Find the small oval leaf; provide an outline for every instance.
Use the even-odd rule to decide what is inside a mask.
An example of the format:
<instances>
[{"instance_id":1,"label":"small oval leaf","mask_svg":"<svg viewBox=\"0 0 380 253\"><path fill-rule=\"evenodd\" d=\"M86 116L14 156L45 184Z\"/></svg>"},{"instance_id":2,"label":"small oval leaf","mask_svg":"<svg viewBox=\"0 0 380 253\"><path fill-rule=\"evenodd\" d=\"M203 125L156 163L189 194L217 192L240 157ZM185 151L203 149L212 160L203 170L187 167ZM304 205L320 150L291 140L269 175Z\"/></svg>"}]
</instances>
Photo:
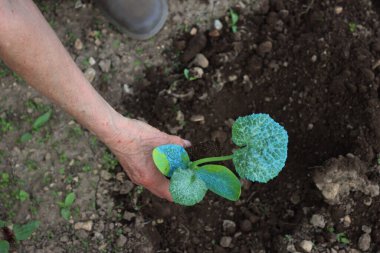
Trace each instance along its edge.
<instances>
[{"instance_id":1,"label":"small oval leaf","mask_svg":"<svg viewBox=\"0 0 380 253\"><path fill-rule=\"evenodd\" d=\"M238 118L232 128L232 139L235 144L242 147L234 152L233 157L233 162L239 175L252 181L262 182L264 183L276 177L285 165L287 155L288 135L285 129L266 114L253 114L248 116Z\"/></svg>"},{"instance_id":2,"label":"small oval leaf","mask_svg":"<svg viewBox=\"0 0 380 253\"><path fill-rule=\"evenodd\" d=\"M66 196L65 201L64 203L65 207L70 207L74 202L76 197L74 193L72 192L70 193Z\"/></svg>"},{"instance_id":3,"label":"small oval leaf","mask_svg":"<svg viewBox=\"0 0 380 253\"><path fill-rule=\"evenodd\" d=\"M180 205L190 206L194 205L202 200L207 192L207 188L205 183L195 174L193 170L189 169L182 169L178 170L175 170L172 177L170 181L170 185L169 189L175 203L182 204Z\"/></svg>"},{"instance_id":4,"label":"small oval leaf","mask_svg":"<svg viewBox=\"0 0 380 253\"><path fill-rule=\"evenodd\" d=\"M10 246L8 242L9 241L1 240L0 241L0 253L7 253L9 252Z\"/></svg>"},{"instance_id":5,"label":"small oval leaf","mask_svg":"<svg viewBox=\"0 0 380 253\"><path fill-rule=\"evenodd\" d=\"M195 170L195 174L202 180L204 181L208 189L217 194L229 200L234 201L238 200L240 196L241 190L241 185L239 180L234 173L230 171L227 167L219 165L205 165Z\"/></svg>"},{"instance_id":6,"label":"small oval leaf","mask_svg":"<svg viewBox=\"0 0 380 253\"><path fill-rule=\"evenodd\" d=\"M19 224L14 225L13 230L15 237L17 241L26 240L30 237L35 230L39 227L40 223L39 221L32 221L28 223L23 225L17 225Z\"/></svg>"},{"instance_id":7,"label":"small oval leaf","mask_svg":"<svg viewBox=\"0 0 380 253\"><path fill-rule=\"evenodd\" d=\"M34 122L32 126L33 130L37 130L44 126L50 119L52 114L52 110L50 110L46 112L37 118Z\"/></svg>"},{"instance_id":8,"label":"small oval leaf","mask_svg":"<svg viewBox=\"0 0 380 253\"><path fill-rule=\"evenodd\" d=\"M152 152L153 160L156 166L160 171L160 172L166 176L171 177L174 171L179 168L183 169L187 169L189 165L190 160L188 155L186 151L182 146L173 144L166 144L168 145L163 145L155 148Z\"/></svg>"}]
</instances>

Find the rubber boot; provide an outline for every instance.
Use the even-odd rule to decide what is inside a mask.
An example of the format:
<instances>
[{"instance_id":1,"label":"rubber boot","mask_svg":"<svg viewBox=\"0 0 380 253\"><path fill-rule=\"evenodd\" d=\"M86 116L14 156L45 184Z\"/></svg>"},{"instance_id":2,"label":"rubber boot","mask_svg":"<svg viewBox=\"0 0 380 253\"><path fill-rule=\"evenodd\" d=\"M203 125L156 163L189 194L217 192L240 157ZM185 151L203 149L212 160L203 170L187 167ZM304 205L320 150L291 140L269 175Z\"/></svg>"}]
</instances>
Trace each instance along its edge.
<instances>
[{"instance_id":1,"label":"rubber boot","mask_svg":"<svg viewBox=\"0 0 380 253\"><path fill-rule=\"evenodd\" d=\"M95 2L118 28L132 38L140 40L145 40L150 38L159 32L164 25L168 15L168 5L167 0L96 0Z\"/></svg>"}]
</instances>

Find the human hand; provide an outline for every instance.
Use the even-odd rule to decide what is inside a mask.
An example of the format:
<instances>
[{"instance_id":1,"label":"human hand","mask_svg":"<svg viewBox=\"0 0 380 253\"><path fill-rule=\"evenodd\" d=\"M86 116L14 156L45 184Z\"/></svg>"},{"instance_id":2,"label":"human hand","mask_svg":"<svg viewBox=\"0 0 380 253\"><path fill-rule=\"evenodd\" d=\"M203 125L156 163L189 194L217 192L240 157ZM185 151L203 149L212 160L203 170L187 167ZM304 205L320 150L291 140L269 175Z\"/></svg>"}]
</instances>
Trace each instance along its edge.
<instances>
[{"instance_id":1,"label":"human hand","mask_svg":"<svg viewBox=\"0 0 380 253\"><path fill-rule=\"evenodd\" d=\"M170 144L177 144L188 148L191 145L189 141L184 140L179 137L166 134L141 121L120 117L115 122L117 133L104 141L117 158L127 174L133 182L146 188L159 197L172 201L171 195L169 191L169 180L163 176L155 166L152 157L152 150L159 145Z\"/></svg>"}]
</instances>

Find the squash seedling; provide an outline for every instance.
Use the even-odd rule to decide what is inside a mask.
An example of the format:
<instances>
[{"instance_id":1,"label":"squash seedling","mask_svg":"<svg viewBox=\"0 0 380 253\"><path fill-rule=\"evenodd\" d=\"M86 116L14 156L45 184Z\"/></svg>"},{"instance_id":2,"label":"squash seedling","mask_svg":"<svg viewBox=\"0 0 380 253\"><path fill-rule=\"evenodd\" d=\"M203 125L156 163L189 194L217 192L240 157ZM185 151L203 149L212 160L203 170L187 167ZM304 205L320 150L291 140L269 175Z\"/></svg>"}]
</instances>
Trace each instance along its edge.
<instances>
[{"instance_id":1,"label":"squash seedling","mask_svg":"<svg viewBox=\"0 0 380 253\"><path fill-rule=\"evenodd\" d=\"M229 9L230 22L230 26L233 33L236 33L238 29L237 26L237 22L238 24L239 17L238 13L236 13L233 9Z\"/></svg>"},{"instance_id":2,"label":"squash seedling","mask_svg":"<svg viewBox=\"0 0 380 253\"><path fill-rule=\"evenodd\" d=\"M71 208L73 204L75 201L76 197L74 193L72 192L65 197L64 202L58 202L59 207L61 208L61 215L65 220L69 220L71 215Z\"/></svg>"},{"instance_id":3,"label":"squash seedling","mask_svg":"<svg viewBox=\"0 0 380 253\"><path fill-rule=\"evenodd\" d=\"M288 135L285 129L266 114L253 114L245 117L239 117L232 126L232 140L239 148L230 155L217 157L208 157L195 161L191 161L186 151L182 146L170 144L157 147L153 150L152 154L155 165L165 176L170 177L170 189L174 202L183 205L190 206L202 201L208 189L209 190L229 200L234 201L239 199L241 191L241 185L239 180L234 173L224 166L211 163L232 160L237 172L240 177L248 179L254 182L258 182L265 183L277 176L284 166L287 156Z\"/></svg>"}]
</instances>

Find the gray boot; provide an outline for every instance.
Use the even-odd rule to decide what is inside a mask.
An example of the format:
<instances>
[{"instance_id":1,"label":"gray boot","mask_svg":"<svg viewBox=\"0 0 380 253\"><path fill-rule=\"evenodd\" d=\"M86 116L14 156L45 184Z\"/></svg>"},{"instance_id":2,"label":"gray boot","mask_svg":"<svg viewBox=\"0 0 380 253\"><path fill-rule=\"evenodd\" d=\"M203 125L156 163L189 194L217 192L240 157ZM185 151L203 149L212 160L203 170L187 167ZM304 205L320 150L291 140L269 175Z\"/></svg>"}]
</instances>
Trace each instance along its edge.
<instances>
[{"instance_id":1,"label":"gray boot","mask_svg":"<svg viewBox=\"0 0 380 253\"><path fill-rule=\"evenodd\" d=\"M164 25L168 14L168 5L167 0L96 0L97 5L101 8L114 24L122 31L132 38L140 40L145 40L150 38L159 32Z\"/></svg>"}]
</instances>

